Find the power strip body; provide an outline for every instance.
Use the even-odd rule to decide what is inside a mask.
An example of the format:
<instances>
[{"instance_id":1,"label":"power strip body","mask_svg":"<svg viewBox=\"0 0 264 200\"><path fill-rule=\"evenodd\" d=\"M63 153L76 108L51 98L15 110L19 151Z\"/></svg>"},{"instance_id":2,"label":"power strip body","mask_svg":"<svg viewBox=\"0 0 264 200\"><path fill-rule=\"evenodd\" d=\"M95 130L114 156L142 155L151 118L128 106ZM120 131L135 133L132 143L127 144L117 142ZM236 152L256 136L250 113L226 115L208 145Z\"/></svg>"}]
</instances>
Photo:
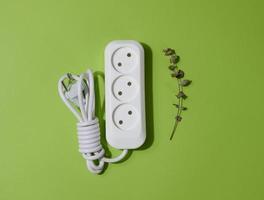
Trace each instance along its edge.
<instances>
[{"instance_id":1,"label":"power strip body","mask_svg":"<svg viewBox=\"0 0 264 200\"><path fill-rule=\"evenodd\" d=\"M140 43L130 40L122 40L118 41L113 41L108 44L105 49L105 95L106 107L105 111L106 115L106 138L108 143L113 147L119 149L135 149L141 146L144 142L146 138L145 106L145 86L144 63L144 50Z\"/></svg>"}]
</instances>

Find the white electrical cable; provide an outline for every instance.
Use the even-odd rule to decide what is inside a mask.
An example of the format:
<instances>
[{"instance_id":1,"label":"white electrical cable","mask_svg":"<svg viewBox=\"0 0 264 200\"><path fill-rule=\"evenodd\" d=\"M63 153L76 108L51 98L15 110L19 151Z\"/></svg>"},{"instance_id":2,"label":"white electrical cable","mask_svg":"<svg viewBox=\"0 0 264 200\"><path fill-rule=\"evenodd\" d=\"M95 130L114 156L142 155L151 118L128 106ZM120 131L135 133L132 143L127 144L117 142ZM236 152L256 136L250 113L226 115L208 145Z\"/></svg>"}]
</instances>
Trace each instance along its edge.
<instances>
[{"instance_id":1,"label":"white electrical cable","mask_svg":"<svg viewBox=\"0 0 264 200\"><path fill-rule=\"evenodd\" d=\"M93 75L90 69L87 72L82 74L79 76L75 75L71 75L71 79L75 80L77 84L77 91L78 105L80 111L73 106L69 98L66 94L67 92L63 81L69 77L69 75L65 75L61 77L58 83L58 88L59 94L63 101L73 114L74 114L78 121L77 126L78 134L79 150L86 161L88 169L93 173L97 174L103 171L105 162L112 163L117 162L121 160L125 157L129 150L124 149L122 153L118 156L114 158L108 158L104 157L105 151L102 146L100 140L100 130L98 118L95 115L95 103L94 82ZM82 87L87 87L88 89L86 94L83 93L84 88Z\"/></svg>"}]
</instances>

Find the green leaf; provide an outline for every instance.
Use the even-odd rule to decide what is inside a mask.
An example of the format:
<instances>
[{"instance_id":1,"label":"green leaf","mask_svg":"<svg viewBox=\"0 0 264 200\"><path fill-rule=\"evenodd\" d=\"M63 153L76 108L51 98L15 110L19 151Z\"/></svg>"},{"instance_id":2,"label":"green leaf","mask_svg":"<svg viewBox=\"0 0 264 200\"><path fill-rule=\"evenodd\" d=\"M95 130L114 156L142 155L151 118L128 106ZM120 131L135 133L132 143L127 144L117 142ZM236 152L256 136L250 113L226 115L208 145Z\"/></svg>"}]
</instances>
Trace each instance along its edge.
<instances>
[{"instance_id":1,"label":"green leaf","mask_svg":"<svg viewBox=\"0 0 264 200\"><path fill-rule=\"evenodd\" d=\"M186 99L187 98L187 94L186 96L185 93L182 91L181 91L175 96L180 99L181 98Z\"/></svg>"},{"instance_id":2,"label":"green leaf","mask_svg":"<svg viewBox=\"0 0 264 200\"><path fill-rule=\"evenodd\" d=\"M180 84L185 87L186 86L190 85L192 81L190 80L184 79L186 80L181 80L181 83Z\"/></svg>"}]
</instances>

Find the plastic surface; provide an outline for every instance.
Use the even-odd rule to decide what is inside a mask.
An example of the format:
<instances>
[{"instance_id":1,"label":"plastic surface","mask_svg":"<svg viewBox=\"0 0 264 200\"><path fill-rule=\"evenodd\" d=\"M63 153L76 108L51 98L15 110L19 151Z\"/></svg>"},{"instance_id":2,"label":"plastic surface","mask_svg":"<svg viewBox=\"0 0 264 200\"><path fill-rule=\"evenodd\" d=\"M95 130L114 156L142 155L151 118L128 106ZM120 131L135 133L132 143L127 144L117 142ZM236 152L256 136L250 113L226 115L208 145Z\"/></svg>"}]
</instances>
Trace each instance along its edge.
<instances>
[{"instance_id":1,"label":"plastic surface","mask_svg":"<svg viewBox=\"0 0 264 200\"><path fill-rule=\"evenodd\" d=\"M106 108L106 138L108 143L113 147L120 149L134 149L139 147L144 143L146 136L145 109L145 97L144 74L144 49L137 41L113 41L106 46L105 53L105 74Z\"/></svg>"}]
</instances>

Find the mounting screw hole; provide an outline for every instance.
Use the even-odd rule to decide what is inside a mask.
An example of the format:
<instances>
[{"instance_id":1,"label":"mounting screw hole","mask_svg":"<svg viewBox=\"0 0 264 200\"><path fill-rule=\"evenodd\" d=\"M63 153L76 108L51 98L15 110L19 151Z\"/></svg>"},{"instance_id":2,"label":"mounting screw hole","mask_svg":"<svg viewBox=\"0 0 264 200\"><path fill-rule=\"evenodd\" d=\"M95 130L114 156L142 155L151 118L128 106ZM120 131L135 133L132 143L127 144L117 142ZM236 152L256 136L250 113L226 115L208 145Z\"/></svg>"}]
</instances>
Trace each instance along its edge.
<instances>
[{"instance_id":1,"label":"mounting screw hole","mask_svg":"<svg viewBox=\"0 0 264 200\"><path fill-rule=\"evenodd\" d=\"M129 86L133 85L132 84L130 81L126 84Z\"/></svg>"},{"instance_id":2,"label":"mounting screw hole","mask_svg":"<svg viewBox=\"0 0 264 200\"><path fill-rule=\"evenodd\" d=\"M122 63L120 62L119 61L117 65L120 67L122 66Z\"/></svg>"},{"instance_id":3,"label":"mounting screw hole","mask_svg":"<svg viewBox=\"0 0 264 200\"><path fill-rule=\"evenodd\" d=\"M118 123L121 125L123 124L123 121L121 120L120 119Z\"/></svg>"},{"instance_id":4,"label":"mounting screw hole","mask_svg":"<svg viewBox=\"0 0 264 200\"><path fill-rule=\"evenodd\" d=\"M119 91L118 94L120 97L122 95L122 91Z\"/></svg>"},{"instance_id":5,"label":"mounting screw hole","mask_svg":"<svg viewBox=\"0 0 264 200\"><path fill-rule=\"evenodd\" d=\"M127 53L127 57L131 57L131 53Z\"/></svg>"},{"instance_id":6,"label":"mounting screw hole","mask_svg":"<svg viewBox=\"0 0 264 200\"><path fill-rule=\"evenodd\" d=\"M127 112L129 113L127 114L132 115L132 111L131 110Z\"/></svg>"}]
</instances>

